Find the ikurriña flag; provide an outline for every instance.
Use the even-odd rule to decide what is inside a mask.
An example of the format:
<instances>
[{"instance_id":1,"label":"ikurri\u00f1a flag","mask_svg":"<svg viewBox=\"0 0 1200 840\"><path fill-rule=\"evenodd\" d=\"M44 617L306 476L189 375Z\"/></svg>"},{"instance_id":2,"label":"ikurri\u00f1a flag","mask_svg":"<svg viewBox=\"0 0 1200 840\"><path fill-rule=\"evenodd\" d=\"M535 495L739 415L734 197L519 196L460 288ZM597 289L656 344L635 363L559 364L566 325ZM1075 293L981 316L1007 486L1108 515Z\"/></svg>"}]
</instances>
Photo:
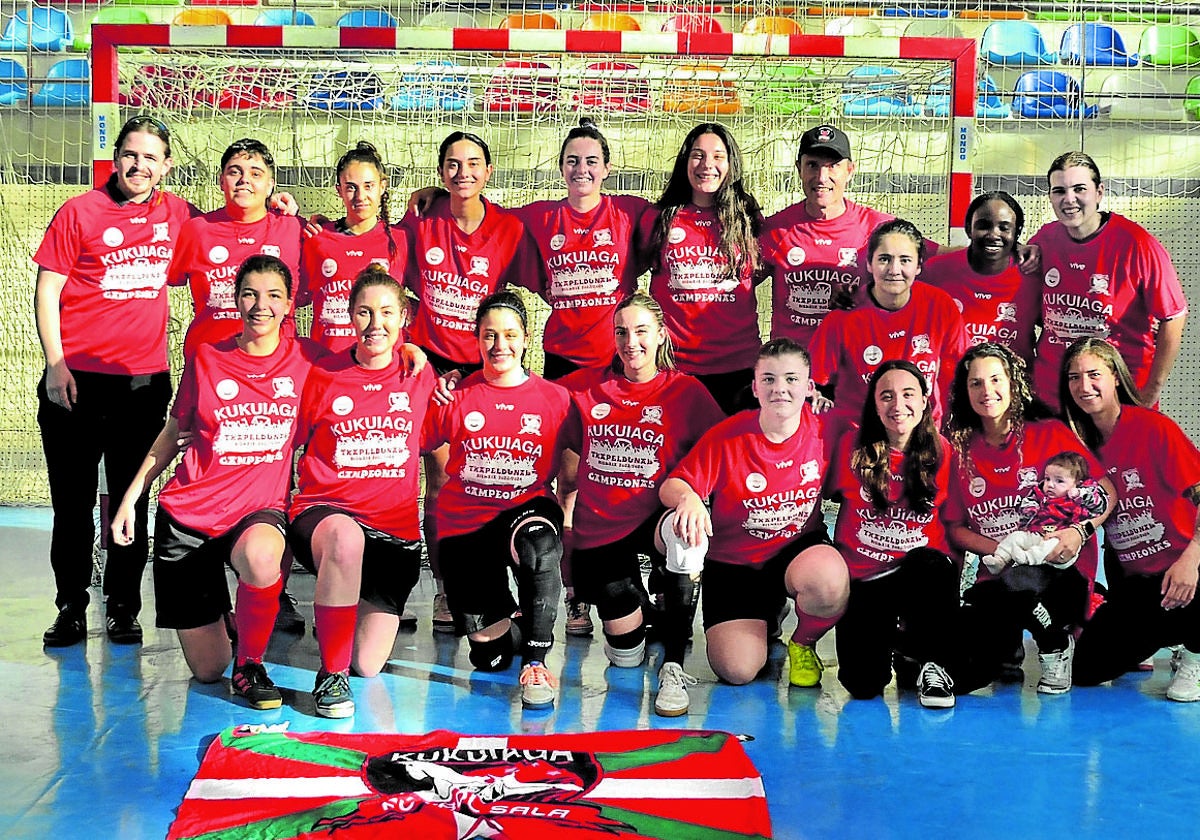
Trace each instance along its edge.
<instances>
[{"instance_id":1,"label":"ikurri\u00f1a flag","mask_svg":"<svg viewBox=\"0 0 1200 840\"><path fill-rule=\"evenodd\" d=\"M223 731L211 743L170 829L168 840L284 840L290 838L375 838L552 840L658 838L696 840L768 840L772 833L762 781L736 736L720 732L685 730L620 731L577 734L477 736L438 731L423 735L291 733L283 726L244 726Z\"/></svg>"}]
</instances>

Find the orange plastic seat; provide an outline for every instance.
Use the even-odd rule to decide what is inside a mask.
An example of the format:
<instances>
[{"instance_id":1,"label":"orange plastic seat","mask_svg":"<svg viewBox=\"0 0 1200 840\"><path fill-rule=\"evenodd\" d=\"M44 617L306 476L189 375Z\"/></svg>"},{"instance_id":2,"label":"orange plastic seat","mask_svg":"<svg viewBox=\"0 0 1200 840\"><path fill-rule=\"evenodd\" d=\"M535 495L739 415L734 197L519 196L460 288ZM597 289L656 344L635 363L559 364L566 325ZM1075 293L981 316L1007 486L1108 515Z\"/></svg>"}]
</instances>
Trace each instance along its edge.
<instances>
[{"instance_id":1,"label":"orange plastic seat","mask_svg":"<svg viewBox=\"0 0 1200 840\"><path fill-rule=\"evenodd\" d=\"M559 23L555 17L546 13L514 13L506 16L497 27L503 29L534 30L559 30Z\"/></svg>"},{"instance_id":2,"label":"orange plastic seat","mask_svg":"<svg viewBox=\"0 0 1200 840\"><path fill-rule=\"evenodd\" d=\"M765 16L754 18L746 22L742 28L742 33L751 35L755 34L778 35L799 35L804 33L800 24L793 19L779 16Z\"/></svg>"},{"instance_id":3,"label":"orange plastic seat","mask_svg":"<svg viewBox=\"0 0 1200 840\"><path fill-rule=\"evenodd\" d=\"M699 65L682 68L665 81L663 92L663 111L672 113L717 114L733 114L741 111L741 104L733 81L716 78L696 78L701 75L719 75L724 69L713 65Z\"/></svg>"},{"instance_id":4,"label":"orange plastic seat","mask_svg":"<svg viewBox=\"0 0 1200 840\"><path fill-rule=\"evenodd\" d=\"M582 24L581 29L587 31L640 31L640 25L632 16L622 13L611 13L603 12L592 15Z\"/></svg>"},{"instance_id":5,"label":"orange plastic seat","mask_svg":"<svg viewBox=\"0 0 1200 840\"><path fill-rule=\"evenodd\" d=\"M228 26L233 24L233 20L228 13L221 9L205 8L189 8L183 10L176 15L172 21L172 25L191 25Z\"/></svg>"}]
</instances>

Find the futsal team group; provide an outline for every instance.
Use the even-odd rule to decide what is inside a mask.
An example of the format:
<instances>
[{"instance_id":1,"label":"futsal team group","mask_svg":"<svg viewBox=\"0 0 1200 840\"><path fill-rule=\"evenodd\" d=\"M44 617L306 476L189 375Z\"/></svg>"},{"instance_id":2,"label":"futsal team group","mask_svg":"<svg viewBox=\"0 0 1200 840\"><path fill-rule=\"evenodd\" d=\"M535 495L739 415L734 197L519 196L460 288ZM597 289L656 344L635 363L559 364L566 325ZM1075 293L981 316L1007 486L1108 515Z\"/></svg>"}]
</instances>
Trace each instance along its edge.
<instances>
[{"instance_id":1,"label":"futsal team group","mask_svg":"<svg viewBox=\"0 0 1200 840\"><path fill-rule=\"evenodd\" d=\"M494 165L485 139L457 130L440 143L436 186L415 192L397 221L379 151L362 141L343 155L332 174L345 215L304 219L290 195L275 195L273 155L258 139L235 141L219 162L224 207L205 214L160 185L172 165L169 128L145 114L122 126L109 181L61 206L37 250L36 319L46 363L37 409L55 515L50 550L59 613L42 640L50 648L85 640L99 465L104 460L112 541L104 572L105 631L112 643L142 642L140 586L149 551L148 495L155 478L182 456L157 498L152 565L157 627L175 629L189 668L199 682L219 681L232 661L231 691L255 709L279 708L283 698L262 664L294 561L315 574L314 617L321 662L312 693L318 715L353 715L352 676L373 678L388 662L426 547L437 583L434 626L466 637L471 665L485 672L519 668L519 702L528 709L553 707L559 686L546 663L561 605L569 632L590 632L594 607L612 668L644 668L648 640L663 647L653 708L666 717L689 712L688 647L703 580L703 650L716 677L734 685L756 680L791 614L786 678L799 689L821 684L817 641L836 626L837 679L856 700L878 697L891 680L935 710L1018 669L1026 630L1037 646L1042 694L1112 680L1173 645L1170 700L1200 700L1200 614L1196 605L1200 451L1157 405L1181 345L1187 302L1167 251L1141 225L1101 207L1106 187L1091 157L1070 151L1051 162L1046 183L1055 218L1026 241L1022 206L1004 191L976 196L965 214L966 249L939 248L912 224L846 198L854 167L850 137L832 124L806 130L796 153L804 200L766 219L744 183L743 157L728 128L705 122L685 136L660 199L603 193L611 152L602 131L586 119L567 133L558 159L567 196L504 209L483 196ZM195 306L174 401L167 352L168 285L189 287ZM530 318L518 287L548 303L542 375L529 371ZM760 343L755 286L770 286L771 339ZM297 335L293 312L312 306L311 338ZM826 500L839 505L832 535L821 511Z\"/></svg>"}]
</instances>

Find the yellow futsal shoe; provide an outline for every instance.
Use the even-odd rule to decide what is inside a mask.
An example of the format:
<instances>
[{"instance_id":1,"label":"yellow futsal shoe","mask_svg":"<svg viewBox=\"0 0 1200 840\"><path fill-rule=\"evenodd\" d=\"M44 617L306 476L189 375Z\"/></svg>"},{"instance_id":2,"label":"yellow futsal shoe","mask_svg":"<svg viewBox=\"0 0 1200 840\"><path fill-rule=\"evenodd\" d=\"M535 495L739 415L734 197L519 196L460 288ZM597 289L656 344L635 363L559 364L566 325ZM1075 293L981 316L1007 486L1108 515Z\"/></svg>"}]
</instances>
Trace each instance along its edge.
<instances>
[{"instance_id":1,"label":"yellow futsal shoe","mask_svg":"<svg viewBox=\"0 0 1200 840\"><path fill-rule=\"evenodd\" d=\"M788 644L789 672L789 681L791 685L799 687L813 687L819 685L824 666L815 650L815 646L802 645L790 640Z\"/></svg>"}]
</instances>

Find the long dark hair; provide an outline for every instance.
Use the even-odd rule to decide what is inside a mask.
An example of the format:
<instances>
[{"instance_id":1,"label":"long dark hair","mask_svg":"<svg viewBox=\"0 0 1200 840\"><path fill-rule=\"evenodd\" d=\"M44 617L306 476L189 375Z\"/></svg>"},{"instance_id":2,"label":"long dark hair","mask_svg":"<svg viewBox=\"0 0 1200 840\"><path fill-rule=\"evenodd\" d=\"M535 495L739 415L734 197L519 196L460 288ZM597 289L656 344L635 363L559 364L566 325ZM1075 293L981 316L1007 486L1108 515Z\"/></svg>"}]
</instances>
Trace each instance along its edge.
<instances>
[{"instance_id":1,"label":"long dark hair","mask_svg":"<svg viewBox=\"0 0 1200 840\"><path fill-rule=\"evenodd\" d=\"M939 488L936 481L937 472L946 456L932 418L933 405L928 382L923 374L912 362L905 360L887 360L878 367L869 380L867 401L864 407L856 445L851 457L851 467L858 476L877 511L884 511L889 505L888 489L892 475L890 465L890 447L886 431L875 405L875 390L880 379L889 371L900 370L910 373L919 383L922 393L927 399L926 407L904 450L904 497L912 511L923 514L931 512Z\"/></svg>"},{"instance_id":2,"label":"long dark hair","mask_svg":"<svg viewBox=\"0 0 1200 840\"><path fill-rule=\"evenodd\" d=\"M351 163L359 163L374 166L380 177L382 191L380 196L379 219L383 224L388 243L389 259L395 261L397 250L390 224L388 177L385 165L377 148L369 142L360 140L338 160L335 170L335 183L340 183L341 177Z\"/></svg>"},{"instance_id":3,"label":"long dark hair","mask_svg":"<svg viewBox=\"0 0 1200 840\"><path fill-rule=\"evenodd\" d=\"M1112 371L1116 380L1116 392L1119 403L1123 405L1143 406L1137 387L1126 363L1115 346L1103 339L1091 337L1078 339L1068 347L1060 368L1059 395L1066 423L1092 451L1097 451L1105 442L1091 417L1080 409L1070 393L1068 369L1072 361L1084 354L1096 356Z\"/></svg>"},{"instance_id":4,"label":"long dark hair","mask_svg":"<svg viewBox=\"0 0 1200 840\"><path fill-rule=\"evenodd\" d=\"M689 132L679 150L668 184L656 205L660 213L649 244L656 269L661 266L662 252L671 224L679 209L692 201L693 194L687 173L688 161L694 144L703 134L714 134L726 147L729 163L727 176L714 196L714 205L719 225L719 249L729 262L734 278L739 278L747 267L754 272L758 271L761 263L758 238L761 227L761 211L758 202L744 187L742 154L732 134L726 127L716 123L701 123Z\"/></svg>"},{"instance_id":5,"label":"long dark hair","mask_svg":"<svg viewBox=\"0 0 1200 840\"><path fill-rule=\"evenodd\" d=\"M943 431L962 463L969 472L974 470L968 449L974 436L983 432L983 421L971 405L968 379L969 369L972 363L980 359L991 358L998 360L1010 382L1010 404L1004 418L1011 426L1013 438L1019 447L1023 443L1025 423L1055 417L1050 408L1034 395L1029 380L1026 362L1005 346L994 342L987 342L971 347L956 364L947 413L943 426Z\"/></svg>"}]
</instances>

